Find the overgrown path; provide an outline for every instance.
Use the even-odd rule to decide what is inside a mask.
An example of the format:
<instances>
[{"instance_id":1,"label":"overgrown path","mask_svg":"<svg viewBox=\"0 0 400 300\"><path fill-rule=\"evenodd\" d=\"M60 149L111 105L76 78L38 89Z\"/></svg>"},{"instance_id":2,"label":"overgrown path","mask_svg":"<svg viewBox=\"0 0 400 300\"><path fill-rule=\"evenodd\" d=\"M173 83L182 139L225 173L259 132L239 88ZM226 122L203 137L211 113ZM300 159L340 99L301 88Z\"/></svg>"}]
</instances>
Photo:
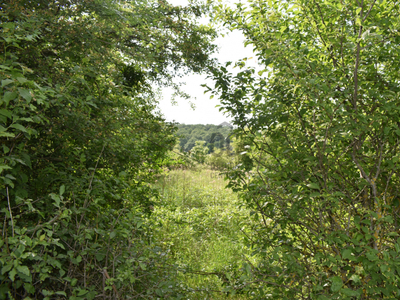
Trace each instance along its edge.
<instances>
[{"instance_id":1,"label":"overgrown path","mask_svg":"<svg viewBox=\"0 0 400 300\"><path fill-rule=\"evenodd\" d=\"M244 236L243 231L248 227L248 211L244 208L239 208L237 196L231 191L225 188L226 184L223 178L218 172L207 169L196 169L192 170L172 170L158 181L158 187L162 195L163 204L156 208L153 215L156 219L157 233L157 239L161 240L171 259L180 268L178 278L182 283L182 288L187 290L191 295L190 299L247 299L245 295L241 294L241 281L240 276L244 256L248 256L249 252L244 245ZM236 295L225 292L232 289Z\"/></svg>"}]
</instances>

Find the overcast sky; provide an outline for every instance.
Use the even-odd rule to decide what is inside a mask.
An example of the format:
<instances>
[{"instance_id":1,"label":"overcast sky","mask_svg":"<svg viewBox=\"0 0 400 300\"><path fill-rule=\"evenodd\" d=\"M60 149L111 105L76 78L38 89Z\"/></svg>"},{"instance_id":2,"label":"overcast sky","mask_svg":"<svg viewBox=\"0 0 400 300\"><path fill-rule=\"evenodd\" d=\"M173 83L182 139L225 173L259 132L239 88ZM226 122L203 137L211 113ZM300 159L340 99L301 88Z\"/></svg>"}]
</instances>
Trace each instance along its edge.
<instances>
[{"instance_id":1,"label":"overcast sky","mask_svg":"<svg viewBox=\"0 0 400 300\"><path fill-rule=\"evenodd\" d=\"M184 78L180 78L178 82L185 82L187 84L181 88L193 98L189 100L195 104L195 110L192 109L188 100L181 99L177 99L177 105L172 105L171 100L172 90L168 89L164 89L162 93L162 98L159 106L161 111L168 121L174 121L186 124L212 124L217 125L225 121L230 121L229 117L222 114L216 106L220 103L217 98L209 99L210 93L204 94L204 88L200 85L206 83L206 76L196 75L190 75ZM221 62L236 61L245 57L253 57L252 49L249 46L245 48L243 44L244 38L240 32L235 31L224 37L218 38L216 42L219 48L219 52L214 56ZM175 5L184 5L188 2L184 0L169 0L169 2Z\"/></svg>"}]
</instances>

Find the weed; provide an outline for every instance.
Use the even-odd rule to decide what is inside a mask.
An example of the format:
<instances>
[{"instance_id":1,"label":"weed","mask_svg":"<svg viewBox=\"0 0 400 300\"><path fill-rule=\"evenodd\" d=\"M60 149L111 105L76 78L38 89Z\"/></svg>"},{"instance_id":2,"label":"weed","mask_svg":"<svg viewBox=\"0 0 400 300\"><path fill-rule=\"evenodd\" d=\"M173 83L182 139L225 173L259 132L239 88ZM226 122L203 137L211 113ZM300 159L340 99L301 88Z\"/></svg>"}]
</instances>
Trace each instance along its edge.
<instances>
[{"instance_id":1,"label":"weed","mask_svg":"<svg viewBox=\"0 0 400 300\"><path fill-rule=\"evenodd\" d=\"M231 191L225 188L226 184L222 176L218 172L202 168L185 170L172 170L158 180L157 185L162 196L162 203L155 208L153 216L155 219L157 239L162 241L164 249L169 255L172 263L178 266L179 270L178 278L186 288L191 299L249 299L246 295L227 296L223 289L235 285L239 282L239 275L244 256L249 255L249 250L244 245L242 230L247 226L249 212L243 208L239 208L237 196Z\"/></svg>"}]
</instances>

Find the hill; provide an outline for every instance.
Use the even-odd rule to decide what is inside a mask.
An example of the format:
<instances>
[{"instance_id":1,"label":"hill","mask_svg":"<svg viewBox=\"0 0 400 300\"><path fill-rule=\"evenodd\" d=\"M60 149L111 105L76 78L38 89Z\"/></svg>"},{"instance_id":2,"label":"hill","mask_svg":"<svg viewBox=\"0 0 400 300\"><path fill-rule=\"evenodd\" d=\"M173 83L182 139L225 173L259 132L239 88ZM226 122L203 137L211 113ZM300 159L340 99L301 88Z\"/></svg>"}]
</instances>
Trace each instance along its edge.
<instances>
[{"instance_id":1,"label":"hill","mask_svg":"<svg viewBox=\"0 0 400 300\"><path fill-rule=\"evenodd\" d=\"M184 151L190 151L194 146L196 141L205 141L210 153L214 151L215 148L225 148L230 147L230 141L229 136L232 132L232 128L229 123L224 122L223 124L219 125L215 125L209 124L205 125L201 124L189 125L181 124L177 124L178 130L176 133L180 140L180 145Z\"/></svg>"}]
</instances>

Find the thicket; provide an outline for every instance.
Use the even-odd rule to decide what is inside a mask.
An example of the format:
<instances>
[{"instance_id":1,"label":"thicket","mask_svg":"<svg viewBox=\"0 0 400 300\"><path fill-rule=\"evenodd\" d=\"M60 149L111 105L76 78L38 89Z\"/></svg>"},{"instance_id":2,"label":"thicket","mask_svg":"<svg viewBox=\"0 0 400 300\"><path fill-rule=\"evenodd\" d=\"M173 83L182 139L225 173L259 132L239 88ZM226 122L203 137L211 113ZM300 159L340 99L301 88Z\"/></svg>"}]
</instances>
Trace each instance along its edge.
<instances>
[{"instance_id":1,"label":"thicket","mask_svg":"<svg viewBox=\"0 0 400 300\"><path fill-rule=\"evenodd\" d=\"M162 250L152 238L151 228L144 222L159 194L149 185L168 160L167 152L175 146L174 126L166 123L162 117L154 113L156 102L151 88L152 82L172 86L172 77L190 71L199 72L213 63L208 56L216 49L210 42L216 34L209 27L197 25L193 20L206 11L206 7L193 4L187 7L175 7L163 1L134 1L82 0L40 1L17 0L2 2L0 6L0 33L0 207L2 222L0 233L0 299L95 299L116 299L127 296L133 299L180 297L181 289L176 286L174 268L166 264Z\"/></svg>"},{"instance_id":2,"label":"thicket","mask_svg":"<svg viewBox=\"0 0 400 300\"><path fill-rule=\"evenodd\" d=\"M400 299L399 159L400 124L398 55L400 51L399 19L400 7L397 1L360 0L356 1L263 1L253 0L234 9L220 7L217 17L234 29L240 29L246 37L246 43L253 46L262 70L257 73L253 68L246 68L243 61L236 64L240 71L233 75L225 65L214 69L215 88L211 87L211 91L219 96L223 106L233 117L237 135L243 139L248 164L243 163L229 173L230 184L253 211L259 227L250 233L250 244L260 259L251 269L245 281L253 287L254 298L267 299Z\"/></svg>"}]
</instances>

